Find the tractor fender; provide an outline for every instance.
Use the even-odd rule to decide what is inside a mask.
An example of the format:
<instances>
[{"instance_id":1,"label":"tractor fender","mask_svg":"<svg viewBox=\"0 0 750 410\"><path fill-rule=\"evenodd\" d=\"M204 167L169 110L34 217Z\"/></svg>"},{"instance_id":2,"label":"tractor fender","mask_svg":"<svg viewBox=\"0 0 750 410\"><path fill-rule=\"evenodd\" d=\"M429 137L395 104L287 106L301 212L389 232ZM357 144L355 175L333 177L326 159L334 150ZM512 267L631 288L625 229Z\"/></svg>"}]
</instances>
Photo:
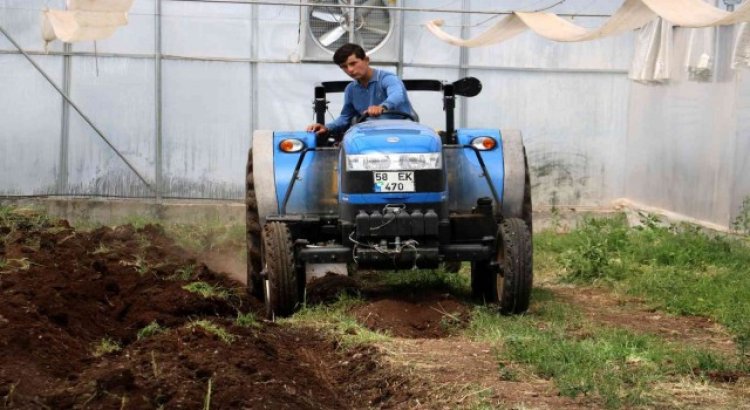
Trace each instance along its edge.
<instances>
[{"instance_id":1,"label":"tractor fender","mask_svg":"<svg viewBox=\"0 0 750 410\"><path fill-rule=\"evenodd\" d=\"M261 227L265 224L267 216L278 213L278 208L275 179L274 176L274 144L273 131L267 130L256 130L253 135L252 144L254 168L254 180L255 192L257 200L258 211Z\"/></svg>"},{"instance_id":2,"label":"tractor fender","mask_svg":"<svg viewBox=\"0 0 750 410\"><path fill-rule=\"evenodd\" d=\"M524 197L526 186L526 165L524 147L522 136L520 130L514 129L500 129L502 143L502 147L504 170L504 176L501 211L504 218L524 218L523 211Z\"/></svg>"}]
</instances>

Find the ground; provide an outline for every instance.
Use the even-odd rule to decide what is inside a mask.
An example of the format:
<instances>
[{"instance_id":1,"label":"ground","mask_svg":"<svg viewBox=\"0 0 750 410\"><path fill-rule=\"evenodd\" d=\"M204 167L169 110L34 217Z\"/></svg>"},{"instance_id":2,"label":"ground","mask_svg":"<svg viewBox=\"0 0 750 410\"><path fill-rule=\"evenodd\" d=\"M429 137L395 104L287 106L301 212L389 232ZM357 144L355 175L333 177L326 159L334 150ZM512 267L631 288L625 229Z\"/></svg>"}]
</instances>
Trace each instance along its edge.
<instances>
[{"instance_id":1,"label":"ground","mask_svg":"<svg viewBox=\"0 0 750 410\"><path fill-rule=\"evenodd\" d=\"M341 334L363 336L367 331L375 335L369 343L354 343L320 328L315 320L296 319L274 323L261 320L261 301L250 298L226 267L238 266L209 253L195 253L179 247L159 225L102 227L87 231L77 230L64 221L50 221L23 214L0 225L0 353L0 408L256 408L260 409L437 408L595 408L609 405L595 395L563 395L551 377L545 377L504 356L503 346L466 334L475 305L464 296L442 288L369 285L367 274L353 279L324 278L310 287L308 302L335 303L337 290L345 289L362 297L345 312L358 323L345 328ZM599 288L565 286L548 280L536 284L546 297L579 307L588 321L655 336L671 342L702 346L729 355L736 349L731 335L718 324L702 317L671 316L655 310L637 298L627 297ZM747 408L750 398L747 373L710 373L704 384L683 377L663 380L649 407L680 408L724 407Z\"/></svg>"}]
</instances>

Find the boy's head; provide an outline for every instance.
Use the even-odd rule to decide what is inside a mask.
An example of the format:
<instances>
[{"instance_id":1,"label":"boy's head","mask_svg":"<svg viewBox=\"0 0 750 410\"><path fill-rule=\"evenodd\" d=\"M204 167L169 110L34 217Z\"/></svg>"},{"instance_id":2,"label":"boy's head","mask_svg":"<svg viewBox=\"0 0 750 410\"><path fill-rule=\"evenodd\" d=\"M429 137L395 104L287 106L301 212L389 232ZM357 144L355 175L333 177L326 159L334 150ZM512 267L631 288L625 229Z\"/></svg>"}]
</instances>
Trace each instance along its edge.
<instances>
[{"instance_id":1,"label":"boy's head","mask_svg":"<svg viewBox=\"0 0 750 410\"><path fill-rule=\"evenodd\" d=\"M356 80L366 78L369 73L369 58L362 47L356 44L348 43L338 48L334 54L333 60L347 75Z\"/></svg>"}]
</instances>

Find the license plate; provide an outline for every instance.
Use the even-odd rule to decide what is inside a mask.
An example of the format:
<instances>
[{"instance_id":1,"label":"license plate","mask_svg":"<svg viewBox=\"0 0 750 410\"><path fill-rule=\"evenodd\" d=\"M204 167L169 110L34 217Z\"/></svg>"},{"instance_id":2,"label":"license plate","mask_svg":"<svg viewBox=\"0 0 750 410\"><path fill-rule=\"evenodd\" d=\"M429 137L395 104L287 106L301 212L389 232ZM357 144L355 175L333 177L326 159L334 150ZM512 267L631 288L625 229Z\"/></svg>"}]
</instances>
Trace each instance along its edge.
<instances>
[{"instance_id":1,"label":"license plate","mask_svg":"<svg viewBox=\"0 0 750 410\"><path fill-rule=\"evenodd\" d=\"M414 171L379 172L373 172L374 182L374 192L415 192L414 177Z\"/></svg>"}]
</instances>

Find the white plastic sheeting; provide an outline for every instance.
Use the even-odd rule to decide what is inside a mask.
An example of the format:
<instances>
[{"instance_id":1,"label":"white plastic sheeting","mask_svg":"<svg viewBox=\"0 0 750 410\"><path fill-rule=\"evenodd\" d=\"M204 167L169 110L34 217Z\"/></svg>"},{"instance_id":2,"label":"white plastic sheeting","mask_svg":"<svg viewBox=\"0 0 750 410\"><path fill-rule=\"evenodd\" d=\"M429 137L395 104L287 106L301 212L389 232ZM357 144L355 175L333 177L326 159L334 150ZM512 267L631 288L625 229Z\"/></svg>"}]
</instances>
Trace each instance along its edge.
<instances>
[{"instance_id":1,"label":"white plastic sheeting","mask_svg":"<svg viewBox=\"0 0 750 410\"><path fill-rule=\"evenodd\" d=\"M750 180L746 164L750 131L746 125L750 114L750 88L746 71L742 70L725 77L716 75L711 82L690 81L686 74L674 75L667 85L655 87L633 83L628 111L628 141L626 153L625 196L634 201L729 227L743 197L750 195ZM683 29L676 32L673 52L676 61L683 61L688 51L690 34ZM719 53L718 66L727 69L731 61L731 52ZM720 31L719 43L731 40L735 35L730 31Z\"/></svg>"},{"instance_id":2,"label":"white plastic sheeting","mask_svg":"<svg viewBox=\"0 0 750 410\"><path fill-rule=\"evenodd\" d=\"M71 77L77 80L71 82L70 96L104 133L111 142L148 181L154 181L155 146L154 141L154 61L142 59L98 59L86 56L75 56L71 63ZM68 180L67 193L81 195L92 193L108 196L152 196L153 194L80 117L72 109L69 118L69 133Z\"/></svg>"},{"instance_id":3,"label":"white plastic sheeting","mask_svg":"<svg viewBox=\"0 0 750 410\"><path fill-rule=\"evenodd\" d=\"M65 42L74 42L106 39L111 36L118 28L128 24L128 12L134 0L67 0L67 10L50 9L45 11L42 26L42 33L44 40L48 43L58 39Z\"/></svg>"},{"instance_id":4,"label":"white plastic sheeting","mask_svg":"<svg viewBox=\"0 0 750 410\"><path fill-rule=\"evenodd\" d=\"M738 26L738 33L735 41L735 45L733 53L732 68L750 67L750 24L747 23L743 23Z\"/></svg>"},{"instance_id":5,"label":"white plastic sheeting","mask_svg":"<svg viewBox=\"0 0 750 410\"><path fill-rule=\"evenodd\" d=\"M653 21L641 29L636 38L636 43L633 60L628 77L633 80L643 82L662 82L670 79L670 64L672 59L671 50L673 38L673 28L671 24L663 19L660 18Z\"/></svg>"},{"instance_id":6,"label":"white plastic sheeting","mask_svg":"<svg viewBox=\"0 0 750 410\"><path fill-rule=\"evenodd\" d=\"M62 99L36 71L29 69L28 62L20 55L0 55L0 124L0 191L8 195L50 194L56 192L56 180L60 170L59 156L61 147L60 142ZM37 57L37 62L46 70L52 73L54 79L60 82L62 61L53 57Z\"/></svg>"},{"instance_id":7,"label":"white plastic sheeting","mask_svg":"<svg viewBox=\"0 0 750 410\"><path fill-rule=\"evenodd\" d=\"M687 27L705 27L731 24L750 21L750 1L743 4L734 12L727 12L712 6L701 0L625 0L621 7L599 27L591 29L577 25L553 13L539 12L523 12L515 11L495 24L487 30L469 39L463 39L452 35L441 29L443 21L439 19L428 21L425 26L437 37L444 41L454 45L466 47L479 47L503 42L527 30L531 31L549 40L565 42L587 41L609 36L617 35L639 28L660 17L675 25Z\"/></svg>"}]
</instances>

